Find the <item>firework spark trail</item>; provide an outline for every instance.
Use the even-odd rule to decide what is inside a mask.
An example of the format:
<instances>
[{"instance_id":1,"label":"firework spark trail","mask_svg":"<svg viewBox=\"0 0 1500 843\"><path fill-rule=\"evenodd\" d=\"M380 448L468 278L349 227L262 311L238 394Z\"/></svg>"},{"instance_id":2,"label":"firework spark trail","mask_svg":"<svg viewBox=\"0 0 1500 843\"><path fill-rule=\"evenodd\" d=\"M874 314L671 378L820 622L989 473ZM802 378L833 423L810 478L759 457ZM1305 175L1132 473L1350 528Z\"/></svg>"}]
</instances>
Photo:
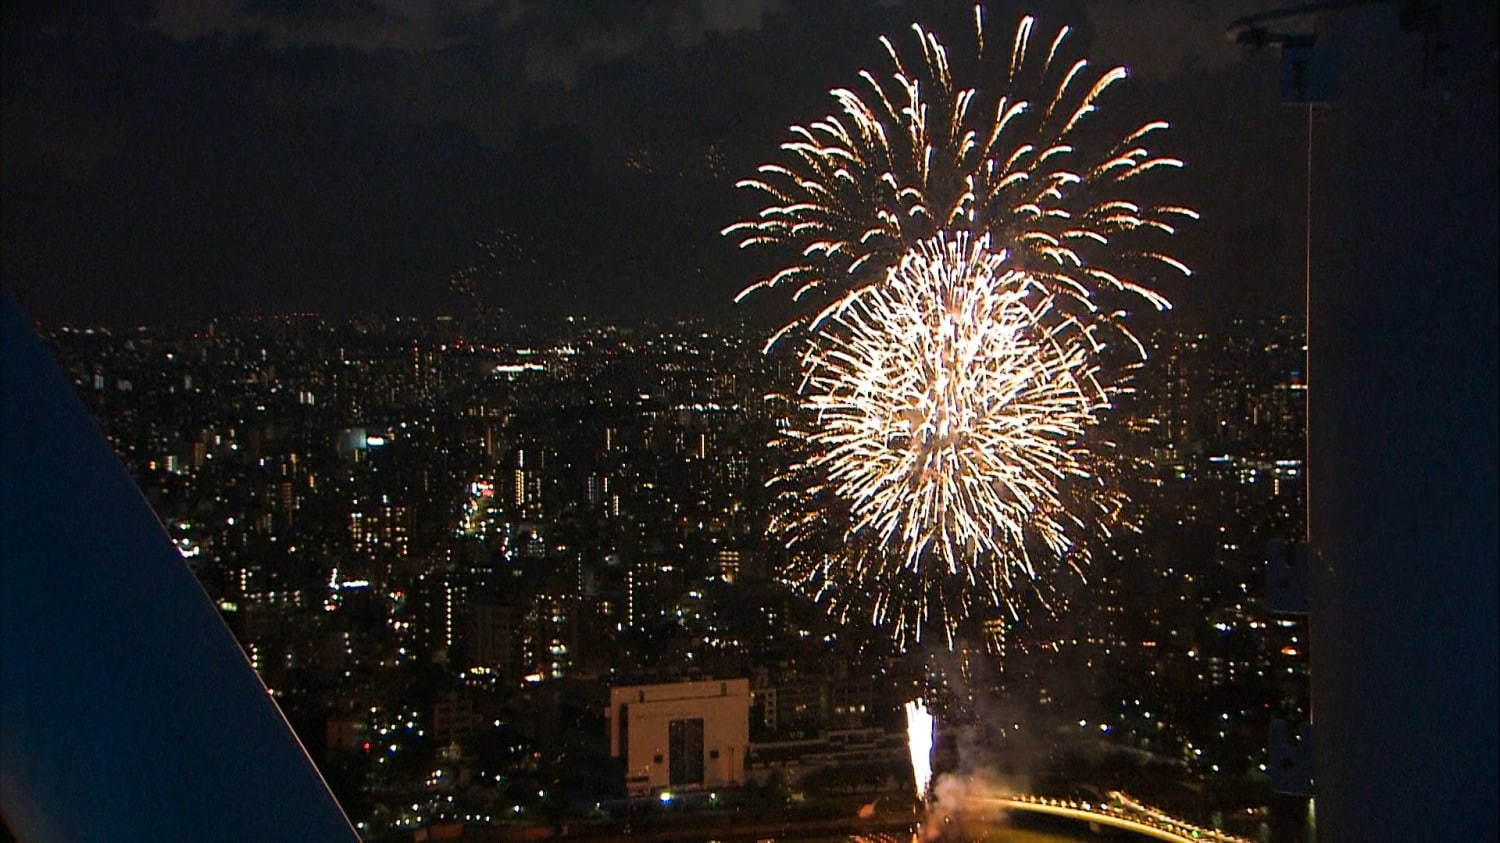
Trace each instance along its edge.
<instances>
[{"instance_id":1,"label":"firework spark trail","mask_svg":"<svg viewBox=\"0 0 1500 843\"><path fill-rule=\"evenodd\" d=\"M925 799L932 777L931 756L935 727L934 719L925 702L919 698L906 703L904 707L907 724L909 754L913 770L915 791L918 799Z\"/></svg>"},{"instance_id":2,"label":"firework spark trail","mask_svg":"<svg viewBox=\"0 0 1500 843\"><path fill-rule=\"evenodd\" d=\"M783 507L771 526L792 552L792 580L840 608L866 610L877 624L891 623L898 642L921 639L933 625L941 628L951 646L956 629L973 615L1004 607L1015 615L1015 597L1060 563L1078 569L1088 556L1088 539L1118 522L1120 499L1096 473L1101 445L1091 433L1116 390L1097 379L1090 329L1055 309L1056 296L979 240L963 234L919 244L879 283L850 294L806 348L799 399L804 423L789 432L805 456L777 479ZM838 553L828 554L830 523L842 525Z\"/></svg>"},{"instance_id":3,"label":"firework spark trail","mask_svg":"<svg viewBox=\"0 0 1500 843\"><path fill-rule=\"evenodd\" d=\"M1155 169L1182 167L1181 160L1152 153L1146 143L1169 124L1152 119L1118 141L1092 149L1079 128L1108 89L1127 76L1122 66L1093 71L1085 59L1065 60L1069 28L1061 28L1051 40L1032 42L1034 19L1023 18L1006 49L986 48L982 9L975 7L974 77L993 87L959 87L947 48L918 24L911 25L920 46L920 63L908 65L890 38L879 38L893 69L887 80L861 69L859 86L830 90L838 109L817 122L790 127L782 162L765 164L737 185L761 192L768 202L755 216L723 229L743 247L774 245L795 256L789 264L746 288L740 298L762 289L788 287L802 312L771 339L770 345L797 328L817 328L862 287L881 280L904 252L939 233L966 231L1005 247L1014 265L1058 297L1056 306L1081 318L1118 324L1099 296L1123 293L1163 310L1169 303L1144 283L1163 268L1189 275L1188 268L1150 243L1151 238L1172 234L1181 218L1198 218L1192 209L1171 205L1143 206L1128 194L1136 178Z\"/></svg>"}]
</instances>

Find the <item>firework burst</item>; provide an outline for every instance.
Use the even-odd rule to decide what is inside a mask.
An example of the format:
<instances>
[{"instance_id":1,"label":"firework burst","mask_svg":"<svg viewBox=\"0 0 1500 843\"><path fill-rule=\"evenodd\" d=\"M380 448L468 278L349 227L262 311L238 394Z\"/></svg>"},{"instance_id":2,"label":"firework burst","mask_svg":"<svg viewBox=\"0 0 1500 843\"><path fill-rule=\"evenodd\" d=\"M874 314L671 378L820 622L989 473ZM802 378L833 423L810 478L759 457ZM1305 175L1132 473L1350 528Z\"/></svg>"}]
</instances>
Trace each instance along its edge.
<instances>
[{"instance_id":1,"label":"firework burst","mask_svg":"<svg viewBox=\"0 0 1500 843\"><path fill-rule=\"evenodd\" d=\"M974 8L976 50L957 68L936 35L913 23L921 58L909 63L889 38L880 37L892 69L886 79L861 69L857 86L831 90L837 109L819 121L791 127L782 162L763 164L755 176L737 183L765 195L767 204L754 216L724 229L744 247L768 244L796 255L792 262L741 291L740 297L767 288L789 288L801 314L770 339L768 347L797 326L816 328L858 290L885 277L886 271L916 244L945 231L985 236L1008 251L1012 265L1057 297L1056 307L1093 322L1118 322L1106 299L1121 293L1164 309L1168 302L1143 284L1163 268L1190 275L1188 268L1152 243L1194 210L1173 205L1143 205L1128 193L1137 178L1155 169L1181 167L1180 160L1151 153L1147 142L1169 124L1152 119L1112 143L1091 144L1080 130L1107 90L1127 76L1123 66L1094 70L1085 59L1068 57L1066 26L1049 39L1033 40L1034 19L1026 17L1004 43L987 43L982 8ZM959 71L969 71L988 88L960 86Z\"/></svg>"},{"instance_id":2,"label":"firework burst","mask_svg":"<svg viewBox=\"0 0 1500 843\"><path fill-rule=\"evenodd\" d=\"M962 234L930 240L907 253L882 281L846 295L803 354L798 419L788 438L801 457L777 481L782 507L771 528L792 550L791 578L844 612L866 609L874 622L893 626L899 644L940 628L949 640L968 618L1014 609L1017 595L1059 564L1079 569L1089 555L1089 540L1120 522L1120 498L1100 476L1102 444L1092 432L1116 390L1098 379L1092 329L1056 308L1057 296L984 241Z\"/></svg>"}]
</instances>

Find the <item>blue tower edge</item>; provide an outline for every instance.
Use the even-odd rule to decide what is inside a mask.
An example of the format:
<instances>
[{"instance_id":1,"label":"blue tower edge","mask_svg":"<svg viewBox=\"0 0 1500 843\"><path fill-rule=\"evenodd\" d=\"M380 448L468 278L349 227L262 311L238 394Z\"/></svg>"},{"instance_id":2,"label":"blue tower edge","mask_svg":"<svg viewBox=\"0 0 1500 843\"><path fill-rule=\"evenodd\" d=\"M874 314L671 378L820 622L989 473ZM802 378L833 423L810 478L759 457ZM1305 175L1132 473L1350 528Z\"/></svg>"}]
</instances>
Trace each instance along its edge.
<instances>
[{"instance_id":1,"label":"blue tower edge","mask_svg":"<svg viewBox=\"0 0 1500 843\"><path fill-rule=\"evenodd\" d=\"M187 840L356 840L354 829L221 617L76 395L69 380L7 294L0 290L0 816L21 841L175 839Z\"/></svg>"}]
</instances>

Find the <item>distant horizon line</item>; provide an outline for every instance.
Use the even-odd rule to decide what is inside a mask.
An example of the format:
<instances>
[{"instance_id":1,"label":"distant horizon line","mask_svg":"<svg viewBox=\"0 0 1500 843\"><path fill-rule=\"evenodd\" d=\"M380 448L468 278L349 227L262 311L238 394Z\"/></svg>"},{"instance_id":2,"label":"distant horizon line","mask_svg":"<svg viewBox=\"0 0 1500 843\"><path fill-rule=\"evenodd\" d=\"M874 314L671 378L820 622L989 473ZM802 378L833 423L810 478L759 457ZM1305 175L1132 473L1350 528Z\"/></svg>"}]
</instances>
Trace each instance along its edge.
<instances>
[{"instance_id":1,"label":"distant horizon line","mask_svg":"<svg viewBox=\"0 0 1500 843\"><path fill-rule=\"evenodd\" d=\"M118 333L181 330L219 325L235 326L316 321L323 324L349 326L365 322L428 324L481 322L487 326L514 329L550 328L567 322L606 328L655 328L671 326L705 326L751 330L766 327L755 324L764 320L757 314L745 313L735 314L626 317L584 313L567 313L514 318L503 311L483 314L424 314L384 311L339 314L309 310L229 312L200 318L182 318L148 322L122 322L31 319L31 324L40 333ZM1206 325L1227 326L1284 321L1301 321L1303 314L1291 312L1280 312L1220 317L1171 320L1179 331L1204 329ZM1168 325L1157 325L1156 330L1173 329Z\"/></svg>"}]
</instances>

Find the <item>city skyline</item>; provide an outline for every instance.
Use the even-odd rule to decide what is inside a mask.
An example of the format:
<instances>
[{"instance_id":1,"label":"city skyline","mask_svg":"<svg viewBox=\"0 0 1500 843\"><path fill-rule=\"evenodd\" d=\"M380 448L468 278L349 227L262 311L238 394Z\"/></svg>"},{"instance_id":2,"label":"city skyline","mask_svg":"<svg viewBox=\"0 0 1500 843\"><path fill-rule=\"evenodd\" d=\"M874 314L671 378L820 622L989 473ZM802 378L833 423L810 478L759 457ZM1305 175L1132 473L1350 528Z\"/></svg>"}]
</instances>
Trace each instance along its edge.
<instances>
[{"instance_id":1,"label":"city skyline","mask_svg":"<svg viewBox=\"0 0 1500 843\"><path fill-rule=\"evenodd\" d=\"M781 357L762 357L754 329L724 335L689 326L652 332L587 321L559 322L554 333L464 335L453 319L329 321L308 315L165 330L56 329L48 335L78 389L362 833L377 836L460 815L528 820L619 799L611 774L578 778L586 766L607 771L602 688L736 677L750 684L748 773L753 783L780 770L798 781L820 768L802 757L850 740L847 758L905 769L899 706L926 684L946 720L935 755L940 774L987 758L1003 775L1071 779L1070 793L1088 776L1059 747L1102 759L1123 746L1184 765L1180 775L1229 789L1196 805L1142 780L1125 789L1203 824L1249 807L1231 826L1248 832L1267 820L1233 791L1241 779L1269 789L1267 733L1275 717L1299 723L1308 714L1306 622L1269 604L1265 542L1294 540L1301 517L1301 335L1290 316L1244 324L1225 334L1155 332L1145 338L1154 352L1117 419L1123 449L1153 466L1129 484L1148 531L1104 546L1088 581L1059 591L1069 603L962 641L953 664L932 673L923 646L905 656L869 623L834 624L781 582L782 551L763 535L772 502L760 489L777 458L760 448L780 410L763 398L793 371ZM491 746L498 734L547 758L592 757L533 769ZM472 783L498 765L507 781L500 810ZM574 718L568 733L548 735L550 717ZM846 669L830 672L823 661L835 653Z\"/></svg>"}]
</instances>

